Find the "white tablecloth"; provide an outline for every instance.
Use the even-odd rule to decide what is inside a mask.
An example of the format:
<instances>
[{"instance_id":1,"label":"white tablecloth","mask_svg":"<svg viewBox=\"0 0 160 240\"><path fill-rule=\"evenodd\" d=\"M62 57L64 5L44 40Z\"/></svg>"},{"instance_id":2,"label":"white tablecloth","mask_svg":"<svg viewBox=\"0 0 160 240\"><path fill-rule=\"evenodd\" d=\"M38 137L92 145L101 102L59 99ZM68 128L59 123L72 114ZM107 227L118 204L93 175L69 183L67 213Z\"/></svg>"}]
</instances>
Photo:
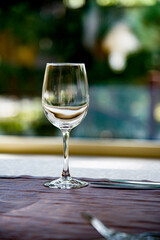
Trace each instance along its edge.
<instances>
[{"instance_id":1,"label":"white tablecloth","mask_svg":"<svg viewBox=\"0 0 160 240\"><path fill-rule=\"evenodd\" d=\"M70 172L72 176L77 177L100 178L124 179L145 180L149 180L160 181L160 159L154 159L132 158L104 157L82 156L70 156ZM50 155L29 155L7 154L0 154L0 176L18 176L22 175L41 176L47 176L60 177L63 165L63 156L57 155L52 156Z\"/></svg>"}]
</instances>

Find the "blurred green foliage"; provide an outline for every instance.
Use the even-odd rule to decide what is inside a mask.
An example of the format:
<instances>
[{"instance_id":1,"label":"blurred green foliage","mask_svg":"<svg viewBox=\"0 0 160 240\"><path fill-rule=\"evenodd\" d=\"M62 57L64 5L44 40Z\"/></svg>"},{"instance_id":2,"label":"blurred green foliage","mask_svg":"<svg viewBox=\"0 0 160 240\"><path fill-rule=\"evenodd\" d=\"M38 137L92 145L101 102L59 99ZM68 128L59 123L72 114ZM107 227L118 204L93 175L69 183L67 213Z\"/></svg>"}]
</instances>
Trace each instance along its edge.
<instances>
[{"instance_id":1,"label":"blurred green foliage","mask_svg":"<svg viewBox=\"0 0 160 240\"><path fill-rule=\"evenodd\" d=\"M147 72L153 69L159 70L160 66L160 3L149 7L129 8L116 6L106 7L101 7L97 5L95 1L87 1L85 5L79 9L72 9L65 7L62 1L48 1L46 2L40 1L38 7L30 1L19 2L14 1L13 4L7 5L0 7L0 35L6 35L6 39L5 46L0 47L0 88L1 93L10 92L12 88L14 93L21 95L25 94L34 95L41 94L41 88L46 61L67 62L84 62L87 67L88 76L90 84L98 84L110 82L127 83L131 83L139 81L143 82ZM119 22L126 22L137 37L141 46L138 52L133 53L128 56L126 68L122 71L114 71L110 66L107 60L107 53L102 52L101 45L103 37L108 33L112 26ZM94 46L89 49L84 43L84 27L86 16L94 12L98 11L98 23ZM26 52L22 51L20 56L18 55L22 46L27 47ZM27 57L27 49L31 49L33 55ZM13 86L8 90L8 85ZM0 36L0 40L2 43L2 37Z\"/></svg>"},{"instance_id":2,"label":"blurred green foliage","mask_svg":"<svg viewBox=\"0 0 160 240\"><path fill-rule=\"evenodd\" d=\"M99 6L95 0L88 0L82 8L74 9L65 6L62 0L50 1L52 0L33 2L35 1L12 1L12 3L4 2L0 4L0 94L17 97L19 98L28 96L41 98L41 91L45 66L46 62L83 62L86 64L88 79L90 85L96 85L119 84L117 85L139 84L149 86L150 82L150 71L160 71L160 1L153 6L147 7L143 6L139 7L126 7L117 5L109 6ZM141 45L138 50L127 55L125 68L118 71L112 68L109 62L109 51L102 49L102 43L105 37L117 23L126 23ZM41 108L41 113L38 119L27 120L21 123L23 117L18 114L16 118L9 118L8 123L6 119L1 119L1 128L7 134L30 134L37 135L52 134L50 131L51 128L44 116ZM108 127L110 122L107 122Z\"/></svg>"}]
</instances>

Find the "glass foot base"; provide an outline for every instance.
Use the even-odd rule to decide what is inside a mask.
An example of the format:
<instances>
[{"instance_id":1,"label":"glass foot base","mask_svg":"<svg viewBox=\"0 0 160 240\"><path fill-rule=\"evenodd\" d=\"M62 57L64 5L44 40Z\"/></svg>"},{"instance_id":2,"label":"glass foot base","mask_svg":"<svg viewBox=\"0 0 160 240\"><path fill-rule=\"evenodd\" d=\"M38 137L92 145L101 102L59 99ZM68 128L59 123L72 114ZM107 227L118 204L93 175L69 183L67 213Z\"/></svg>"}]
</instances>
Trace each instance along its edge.
<instances>
[{"instance_id":1,"label":"glass foot base","mask_svg":"<svg viewBox=\"0 0 160 240\"><path fill-rule=\"evenodd\" d=\"M63 189L67 189L80 188L87 186L88 184L87 182L78 180L73 178L69 177L66 179L62 177L62 178L57 179L55 180L49 181L44 183L44 186L51 188Z\"/></svg>"}]
</instances>

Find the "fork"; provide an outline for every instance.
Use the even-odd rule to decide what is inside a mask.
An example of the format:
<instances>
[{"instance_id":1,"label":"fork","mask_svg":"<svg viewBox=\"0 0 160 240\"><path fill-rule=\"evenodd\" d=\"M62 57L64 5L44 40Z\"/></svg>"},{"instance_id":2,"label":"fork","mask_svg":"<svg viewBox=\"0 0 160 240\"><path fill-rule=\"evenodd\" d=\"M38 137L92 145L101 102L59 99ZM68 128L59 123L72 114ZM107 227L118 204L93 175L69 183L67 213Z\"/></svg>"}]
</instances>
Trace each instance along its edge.
<instances>
[{"instance_id":1,"label":"fork","mask_svg":"<svg viewBox=\"0 0 160 240\"><path fill-rule=\"evenodd\" d=\"M82 217L90 223L97 231L101 236L108 240L158 240L158 239L160 240L160 232L146 232L138 234L128 234L124 232L118 232L113 229L111 229L106 226L96 217L92 216L92 214L88 212L83 212L82 215Z\"/></svg>"}]
</instances>

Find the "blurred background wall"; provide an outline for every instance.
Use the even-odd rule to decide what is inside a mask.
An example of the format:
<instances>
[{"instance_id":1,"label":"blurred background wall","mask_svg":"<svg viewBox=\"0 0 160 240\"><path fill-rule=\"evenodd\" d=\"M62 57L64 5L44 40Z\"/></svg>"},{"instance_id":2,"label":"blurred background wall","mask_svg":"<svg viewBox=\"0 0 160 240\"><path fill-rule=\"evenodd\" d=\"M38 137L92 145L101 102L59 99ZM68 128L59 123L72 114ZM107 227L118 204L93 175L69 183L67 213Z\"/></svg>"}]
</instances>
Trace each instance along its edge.
<instances>
[{"instance_id":1,"label":"blurred background wall","mask_svg":"<svg viewBox=\"0 0 160 240\"><path fill-rule=\"evenodd\" d=\"M0 135L41 136L56 136L61 135L60 131L49 123L43 113L41 102L41 92L46 62L85 62L90 89L90 107L87 116L83 122L71 132L72 136L88 138L108 138L147 139L160 140L160 1L152 0L66 0L52 0L36 1L23 1L13 1L9 4L4 1L0 4Z\"/></svg>"}]
</instances>

